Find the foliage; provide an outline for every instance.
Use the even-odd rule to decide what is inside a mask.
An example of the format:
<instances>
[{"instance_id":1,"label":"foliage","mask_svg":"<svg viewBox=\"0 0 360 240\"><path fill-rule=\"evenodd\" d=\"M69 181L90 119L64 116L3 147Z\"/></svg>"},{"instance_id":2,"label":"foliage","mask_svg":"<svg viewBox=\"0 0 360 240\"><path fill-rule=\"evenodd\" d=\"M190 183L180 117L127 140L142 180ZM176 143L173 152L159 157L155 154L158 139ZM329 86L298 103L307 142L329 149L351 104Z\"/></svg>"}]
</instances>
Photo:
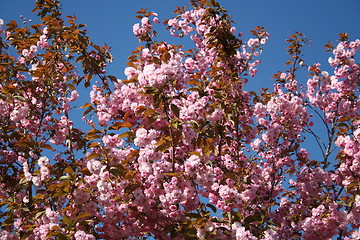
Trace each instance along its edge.
<instances>
[{"instance_id":1,"label":"foliage","mask_svg":"<svg viewBox=\"0 0 360 240\"><path fill-rule=\"evenodd\" d=\"M63 20L59 2L55 0L37 0L35 9L42 23L22 28L14 21L10 21L5 27L0 19L0 110L0 200L1 239L294 239L358 239L360 235L360 135L359 66L355 61L355 55L360 45L360 40L348 41L348 34L341 34L337 47L329 42L325 47L335 55L328 61L334 73L322 72L319 64L306 66L301 49L308 41L302 33L296 32L288 38L289 70L274 74L274 90L244 91L244 85L256 74L262 49L269 36L265 28L257 27L251 31L253 37L245 41L236 32L233 21L225 9L214 0L191 0L191 10L178 7L174 13L178 16L163 22L173 37L189 37L196 48L185 50L180 46L157 41L154 25L160 23L156 13L143 9L138 12L141 22L134 25L133 32L142 44L130 55L125 72L127 79L119 80L105 72L106 64L112 60L109 47L95 45L86 34L85 25L76 23L76 17L70 16ZM73 103L78 97L80 84L92 88L89 103L83 104L84 120L91 129L86 132L75 127L69 113L76 110ZM322 159L312 159L306 148L307 135L314 137L322 154ZM309 75L306 86L302 86L296 74L307 67ZM327 136L318 136L317 129L324 126ZM92 82L94 76L102 82ZM321 120L316 122L313 113Z\"/></svg>"}]
</instances>

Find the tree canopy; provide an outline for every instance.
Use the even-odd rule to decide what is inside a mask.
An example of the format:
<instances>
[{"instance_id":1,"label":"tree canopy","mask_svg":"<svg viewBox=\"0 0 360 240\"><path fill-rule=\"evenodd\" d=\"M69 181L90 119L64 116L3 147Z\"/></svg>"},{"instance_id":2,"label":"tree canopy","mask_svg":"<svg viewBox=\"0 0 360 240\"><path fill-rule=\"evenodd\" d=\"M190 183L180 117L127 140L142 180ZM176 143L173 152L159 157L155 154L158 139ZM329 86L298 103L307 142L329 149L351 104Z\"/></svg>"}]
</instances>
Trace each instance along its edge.
<instances>
[{"instance_id":1,"label":"tree canopy","mask_svg":"<svg viewBox=\"0 0 360 240\"><path fill-rule=\"evenodd\" d=\"M133 25L133 32L141 44L129 56L125 72L126 80L106 73L106 65L112 62L111 47L94 44L86 33L85 25L77 22L75 16L63 17L59 0L36 0L34 11L38 14L41 23L20 27L16 21L0 21L0 239L269 239L358 239L360 235L360 118L359 82L360 68L355 58L360 45L360 40L351 40L347 33L341 33L336 44L328 43L325 48L334 55L327 61L332 72L323 71L320 64L307 65L301 50L310 41L299 31L287 38L289 59L285 64L287 69L274 73L274 89L261 88L248 92L243 88L256 74L261 64L260 58L269 36L266 28L258 26L251 31L252 37L245 40L238 32L230 15L216 0L190 0L190 8L179 7L174 11L175 17L164 21L163 31L169 31L174 38L189 38L194 44L194 48L171 44L156 38L161 25L156 13L142 9L138 12L139 23ZM321 157L313 158L305 145L313 137ZM70 113L82 111L85 128L76 127ZM88 100L82 107L76 107L73 102L80 97ZM84 88L91 88L90 96L81 94ZM319 136L320 127L327 134ZM302 80L304 70L309 76Z\"/></svg>"}]
</instances>

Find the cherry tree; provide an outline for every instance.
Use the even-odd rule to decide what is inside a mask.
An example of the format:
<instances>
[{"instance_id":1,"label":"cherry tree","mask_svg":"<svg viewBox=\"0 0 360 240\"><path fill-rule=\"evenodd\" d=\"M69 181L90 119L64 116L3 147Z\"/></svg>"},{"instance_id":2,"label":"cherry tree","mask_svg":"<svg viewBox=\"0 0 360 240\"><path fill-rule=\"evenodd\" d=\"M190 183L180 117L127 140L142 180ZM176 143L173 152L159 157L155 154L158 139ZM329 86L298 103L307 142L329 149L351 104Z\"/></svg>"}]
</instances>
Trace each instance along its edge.
<instances>
[{"instance_id":1,"label":"cherry tree","mask_svg":"<svg viewBox=\"0 0 360 240\"><path fill-rule=\"evenodd\" d=\"M6 24L1 21L0 64L1 88L0 103L1 138L0 159L1 182L0 195L0 239L292 239L360 239L360 136L359 65L355 60L360 40L351 41L346 33L341 34L337 45L327 44L326 49L334 55L328 61L331 72L322 71L320 63L307 65L301 49L309 42L302 33L296 32L287 39L289 59L285 64L289 68L274 74L274 89L258 89L249 92L245 90L246 84L256 75L262 50L270 36L264 27L255 27L252 38L245 40L238 33L230 16L218 2L211 0L191 0L191 8L179 7L174 11L176 17L164 21L165 28L175 38L190 38L194 47L189 49L185 47L158 40L156 29L162 27L157 14L143 9L138 12L139 22L132 28L141 45L130 54L125 71L126 79L121 80L105 71L106 66L112 59L109 47L95 45L86 34L85 25L77 23L74 16L63 20L58 0L37 0L35 9L42 23L20 28L14 20ZM83 87L91 87L90 96L82 95L83 99L89 99L82 107L87 129L79 129L71 118L71 113L78 110L74 103ZM319 153L314 158L309 148L310 138L317 144ZM319 134L318 128L324 128L325 136ZM302 77L305 70L309 73L308 79Z\"/></svg>"}]
</instances>

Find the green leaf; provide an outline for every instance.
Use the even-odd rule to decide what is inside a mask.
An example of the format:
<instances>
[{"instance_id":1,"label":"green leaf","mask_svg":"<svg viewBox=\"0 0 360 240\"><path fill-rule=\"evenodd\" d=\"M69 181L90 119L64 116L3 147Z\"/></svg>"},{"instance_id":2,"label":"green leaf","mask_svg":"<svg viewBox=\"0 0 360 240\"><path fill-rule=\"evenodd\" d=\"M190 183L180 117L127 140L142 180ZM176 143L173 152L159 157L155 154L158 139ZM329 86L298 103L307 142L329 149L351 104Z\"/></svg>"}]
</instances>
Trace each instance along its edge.
<instances>
[{"instance_id":1,"label":"green leaf","mask_svg":"<svg viewBox=\"0 0 360 240\"><path fill-rule=\"evenodd\" d=\"M73 221L68 217L65 215L62 220L62 222L68 225L73 225Z\"/></svg>"},{"instance_id":2,"label":"green leaf","mask_svg":"<svg viewBox=\"0 0 360 240\"><path fill-rule=\"evenodd\" d=\"M70 176L61 176L59 179L59 181L67 180L70 179Z\"/></svg>"},{"instance_id":3,"label":"green leaf","mask_svg":"<svg viewBox=\"0 0 360 240\"><path fill-rule=\"evenodd\" d=\"M81 214L76 217L77 220L79 220L79 219L87 217L93 215L87 212L85 212Z\"/></svg>"},{"instance_id":4,"label":"green leaf","mask_svg":"<svg viewBox=\"0 0 360 240\"><path fill-rule=\"evenodd\" d=\"M19 184L24 184L29 182L30 181L26 178L22 178L19 182Z\"/></svg>"},{"instance_id":5,"label":"green leaf","mask_svg":"<svg viewBox=\"0 0 360 240\"><path fill-rule=\"evenodd\" d=\"M20 96L14 96L14 99L19 100L23 102L25 102L26 101L24 97Z\"/></svg>"},{"instance_id":6,"label":"green leaf","mask_svg":"<svg viewBox=\"0 0 360 240\"><path fill-rule=\"evenodd\" d=\"M37 213L36 212L35 219L36 219L40 218L45 212L46 211L41 211Z\"/></svg>"}]
</instances>

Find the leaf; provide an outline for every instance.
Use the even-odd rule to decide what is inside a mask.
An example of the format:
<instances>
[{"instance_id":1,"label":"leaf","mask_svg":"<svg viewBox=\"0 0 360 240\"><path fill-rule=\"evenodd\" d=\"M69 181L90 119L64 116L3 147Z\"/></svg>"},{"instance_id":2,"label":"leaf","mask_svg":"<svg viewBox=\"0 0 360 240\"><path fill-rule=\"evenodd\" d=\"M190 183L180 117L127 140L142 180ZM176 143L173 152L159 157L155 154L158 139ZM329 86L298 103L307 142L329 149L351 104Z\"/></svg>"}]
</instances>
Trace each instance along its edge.
<instances>
[{"instance_id":1,"label":"leaf","mask_svg":"<svg viewBox=\"0 0 360 240\"><path fill-rule=\"evenodd\" d=\"M14 99L19 100L23 102L25 102L26 101L24 97L20 96L14 96Z\"/></svg>"},{"instance_id":2,"label":"leaf","mask_svg":"<svg viewBox=\"0 0 360 240\"><path fill-rule=\"evenodd\" d=\"M24 184L30 181L26 178L22 178L19 182L19 184Z\"/></svg>"},{"instance_id":3,"label":"leaf","mask_svg":"<svg viewBox=\"0 0 360 240\"><path fill-rule=\"evenodd\" d=\"M92 104L88 103L85 103L84 105L79 108L80 109L85 108L92 107Z\"/></svg>"},{"instance_id":4,"label":"leaf","mask_svg":"<svg viewBox=\"0 0 360 240\"><path fill-rule=\"evenodd\" d=\"M81 171L80 172L85 175L89 176L92 175L92 174L86 166L85 168L81 169Z\"/></svg>"},{"instance_id":5,"label":"leaf","mask_svg":"<svg viewBox=\"0 0 360 240\"><path fill-rule=\"evenodd\" d=\"M88 134L92 134L97 133L95 134L100 133L103 131L98 130L94 128L94 129L89 130L88 133Z\"/></svg>"},{"instance_id":6,"label":"leaf","mask_svg":"<svg viewBox=\"0 0 360 240\"><path fill-rule=\"evenodd\" d=\"M183 122L179 119L177 118L173 118L171 122L171 126L172 126L176 129L180 128L179 127L179 124L180 126Z\"/></svg>"},{"instance_id":7,"label":"leaf","mask_svg":"<svg viewBox=\"0 0 360 240\"><path fill-rule=\"evenodd\" d=\"M102 137L98 134L103 132L101 131L96 129L92 129L90 130L89 130L85 137L88 140L92 140L97 139Z\"/></svg>"},{"instance_id":8,"label":"leaf","mask_svg":"<svg viewBox=\"0 0 360 240\"><path fill-rule=\"evenodd\" d=\"M115 168L111 168L109 171L112 175L116 176L120 176L124 177L125 176L124 172L119 170L120 169Z\"/></svg>"},{"instance_id":9,"label":"leaf","mask_svg":"<svg viewBox=\"0 0 360 240\"><path fill-rule=\"evenodd\" d=\"M149 115L153 115L155 112L155 110L150 108L146 108L148 109L144 112L143 117L144 118L148 117Z\"/></svg>"},{"instance_id":10,"label":"leaf","mask_svg":"<svg viewBox=\"0 0 360 240\"><path fill-rule=\"evenodd\" d=\"M88 140L92 140L97 139L102 137L98 134L88 134L88 136L87 134L85 138Z\"/></svg>"},{"instance_id":11,"label":"leaf","mask_svg":"<svg viewBox=\"0 0 360 240\"><path fill-rule=\"evenodd\" d=\"M59 179L59 181L67 180L70 179L70 176L61 176Z\"/></svg>"},{"instance_id":12,"label":"leaf","mask_svg":"<svg viewBox=\"0 0 360 240\"><path fill-rule=\"evenodd\" d=\"M35 219L37 219L41 217L45 212L46 211L42 211L38 212L35 216Z\"/></svg>"},{"instance_id":13,"label":"leaf","mask_svg":"<svg viewBox=\"0 0 360 240\"><path fill-rule=\"evenodd\" d=\"M76 60L76 62L79 62L84 60L86 58L84 57L86 56L83 55L79 56Z\"/></svg>"},{"instance_id":14,"label":"leaf","mask_svg":"<svg viewBox=\"0 0 360 240\"><path fill-rule=\"evenodd\" d=\"M140 105L142 106L137 107L136 112L136 114L140 114L147 110L148 108L146 106Z\"/></svg>"},{"instance_id":15,"label":"leaf","mask_svg":"<svg viewBox=\"0 0 360 240\"><path fill-rule=\"evenodd\" d=\"M65 215L64 214L62 221L64 223L68 225L73 225L73 221L68 217Z\"/></svg>"},{"instance_id":16,"label":"leaf","mask_svg":"<svg viewBox=\"0 0 360 240\"><path fill-rule=\"evenodd\" d=\"M201 218L201 215L199 213L189 212L190 213L186 213L186 217L187 216L191 218Z\"/></svg>"},{"instance_id":17,"label":"leaf","mask_svg":"<svg viewBox=\"0 0 360 240\"><path fill-rule=\"evenodd\" d=\"M35 199L41 199L45 198L45 194L38 194L33 197Z\"/></svg>"},{"instance_id":18,"label":"leaf","mask_svg":"<svg viewBox=\"0 0 360 240\"><path fill-rule=\"evenodd\" d=\"M117 82L117 78L114 76L109 75L108 78L113 82Z\"/></svg>"},{"instance_id":19,"label":"leaf","mask_svg":"<svg viewBox=\"0 0 360 240\"><path fill-rule=\"evenodd\" d=\"M53 231L55 232L50 232L47 236L48 237L53 236L57 236L59 233L60 232L56 232L53 230L57 230L61 228L57 225L53 225L51 228L52 231Z\"/></svg>"},{"instance_id":20,"label":"leaf","mask_svg":"<svg viewBox=\"0 0 360 240\"><path fill-rule=\"evenodd\" d=\"M31 231L37 227L39 225L35 224L29 224L21 227L27 230L27 231Z\"/></svg>"},{"instance_id":21,"label":"leaf","mask_svg":"<svg viewBox=\"0 0 360 240\"><path fill-rule=\"evenodd\" d=\"M91 148L98 147L99 145L100 144L96 142L92 142L89 146Z\"/></svg>"},{"instance_id":22,"label":"leaf","mask_svg":"<svg viewBox=\"0 0 360 240\"><path fill-rule=\"evenodd\" d=\"M172 176L179 177L180 175L180 173L176 172L167 172L169 173L164 173L164 175L168 176Z\"/></svg>"},{"instance_id":23,"label":"leaf","mask_svg":"<svg viewBox=\"0 0 360 240\"><path fill-rule=\"evenodd\" d=\"M202 89L201 89L198 87L192 87L187 90L189 91L196 91L200 93L201 91L202 93Z\"/></svg>"},{"instance_id":24,"label":"leaf","mask_svg":"<svg viewBox=\"0 0 360 240\"><path fill-rule=\"evenodd\" d=\"M83 116L85 116L89 113L94 109L91 105L89 108L88 106L88 108L83 114Z\"/></svg>"},{"instance_id":25,"label":"leaf","mask_svg":"<svg viewBox=\"0 0 360 240\"><path fill-rule=\"evenodd\" d=\"M251 215L247 217L244 219L244 223L249 224L253 222L262 222L263 218L262 214L259 212L257 212L253 215Z\"/></svg>"},{"instance_id":26,"label":"leaf","mask_svg":"<svg viewBox=\"0 0 360 240\"><path fill-rule=\"evenodd\" d=\"M33 145L32 142L27 140L22 139L15 144L18 146L27 147L32 148Z\"/></svg>"},{"instance_id":27,"label":"leaf","mask_svg":"<svg viewBox=\"0 0 360 240\"><path fill-rule=\"evenodd\" d=\"M346 186L347 191L350 191L355 188L356 189L360 186L360 182L353 182L349 184Z\"/></svg>"},{"instance_id":28,"label":"leaf","mask_svg":"<svg viewBox=\"0 0 360 240\"><path fill-rule=\"evenodd\" d=\"M209 203L207 203L206 206L210 208L211 208L211 209L215 214L217 212L217 208L213 205Z\"/></svg>"},{"instance_id":29,"label":"leaf","mask_svg":"<svg viewBox=\"0 0 360 240\"><path fill-rule=\"evenodd\" d=\"M177 118L179 118L179 115L180 111L178 107L174 104L171 104L170 107L172 111Z\"/></svg>"},{"instance_id":30,"label":"leaf","mask_svg":"<svg viewBox=\"0 0 360 240\"><path fill-rule=\"evenodd\" d=\"M210 145L208 143L204 143L204 145L202 149L202 152L204 156L209 156L211 151Z\"/></svg>"},{"instance_id":31,"label":"leaf","mask_svg":"<svg viewBox=\"0 0 360 240\"><path fill-rule=\"evenodd\" d=\"M155 146L159 146L167 143L167 141L163 139L161 140L159 140L155 145Z\"/></svg>"},{"instance_id":32,"label":"leaf","mask_svg":"<svg viewBox=\"0 0 360 240\"><path fill-rule=\"evenodd\" d=\"M199 152L195 151L191 152L189 152L189 154L199 156L197 157L201 157L201 154Z\"/></svg>"},{"instance_id":33,"label":"leaf","mask_svg":"<svg viewBox=\"0 0 360 240\"><path fill-rule=\"evenodd\" d=\"M135 170L133 171L128 171L125 175L125 180L128 180L133 179L134 175L138 172Z\"/></svg>"},{"instance_id":34,"label":"leaf","mask_svg":"<svg viewBox=\"0 0 360 240\"><path fill-rule=\"evenodd\" d=\"M72 175L74 172L72 168L70 167L72 166L67 166L64 170L64 172L70 174L68 175Z\"/></svg>"},{"instance_id":35,"label":"leaf","mask_svg":"<svg viewBox=\"0 0 360 240\"><path fill-rule=\"evenodd\" d=\"M199 87L201 87L201 83L198 81L194 79L191 80L187 82L189 83L187 84L191 85L195 85Z\"/></svg>"},{"instance_id":36,"label":"leaf","mask_svg":"<svg viewBox=\"0 0 360 240\"><path fill-rule=\"evenodd\" d=\"M132 132L128 131L129 132L125 132L119 135L118 138L123 138L128 137L132 135Z\"/></svg>"},{"instance_id":37,"label":"leaf","mask_svg":"<svg viewBox=\"0 0 360 240\"><path fill-rule=\"evenodd\" d=\"M289 60L284 64L287 65L293 64L293 61L292 60Z\"/></svg>"},{"instance_id":38,"label":"leaf","mask_svg":"<svg viewBox=\"0 0 360 240\"><path fill-rule=\"evenodd\" d=\"M93 152L93 153L90 154L86 159L88 160L96 158L102 156L98 153Z\"/></svg>"},{"instance_id":39,"label":"leaf","mask_svg":"<svg viewBox=\"0 0 360 240\"><path fill-rule=\"evenodd\" d=\"M163 62L167 63L171 57L171 55L167 52L163 54L162 54L160 58Z\"/></svg>"},{"instance_id":40,"label":"leaf","mask_svg":"<svg viewBox=\"0 0 360 240\"><path fill-rule=\"evenodd\" d=\"M76 215L76 220L80 220L79 219L87 217L93 215L87 212L85 212L81 214L77 216Z\"/></svg>"},{"instance_id":41,"label":"leaf","mask_svg":"<svg viewBox=\"0 0 360 240\"><path fill-rule=\"evenodd\" d=\"M131 128L132 126L133 125L129 122L117 122L115 123L109 128L115 130L119 130L121 128Z\"/></svg>"},{"instance_id":42,"label":"leaf","mask_svg":"<svg viewBox=\"0 0 360 240\"><path fill-rule=\"evenodd\" d=\"M51 151L56 151L51 145L47 144L43 144L39 147L46 149L53 150Z\"/></svg>"},{"instance_id":43,"label":"leaf","mask_svg":"<svg viewBox=\"0 0 360 240\"><path fill-rule=\"evenodd\" d=\"M138 66L133 62L127 62L126 65L128 65L128 66L136 68Z\"/></svg>"}]
</instances>

